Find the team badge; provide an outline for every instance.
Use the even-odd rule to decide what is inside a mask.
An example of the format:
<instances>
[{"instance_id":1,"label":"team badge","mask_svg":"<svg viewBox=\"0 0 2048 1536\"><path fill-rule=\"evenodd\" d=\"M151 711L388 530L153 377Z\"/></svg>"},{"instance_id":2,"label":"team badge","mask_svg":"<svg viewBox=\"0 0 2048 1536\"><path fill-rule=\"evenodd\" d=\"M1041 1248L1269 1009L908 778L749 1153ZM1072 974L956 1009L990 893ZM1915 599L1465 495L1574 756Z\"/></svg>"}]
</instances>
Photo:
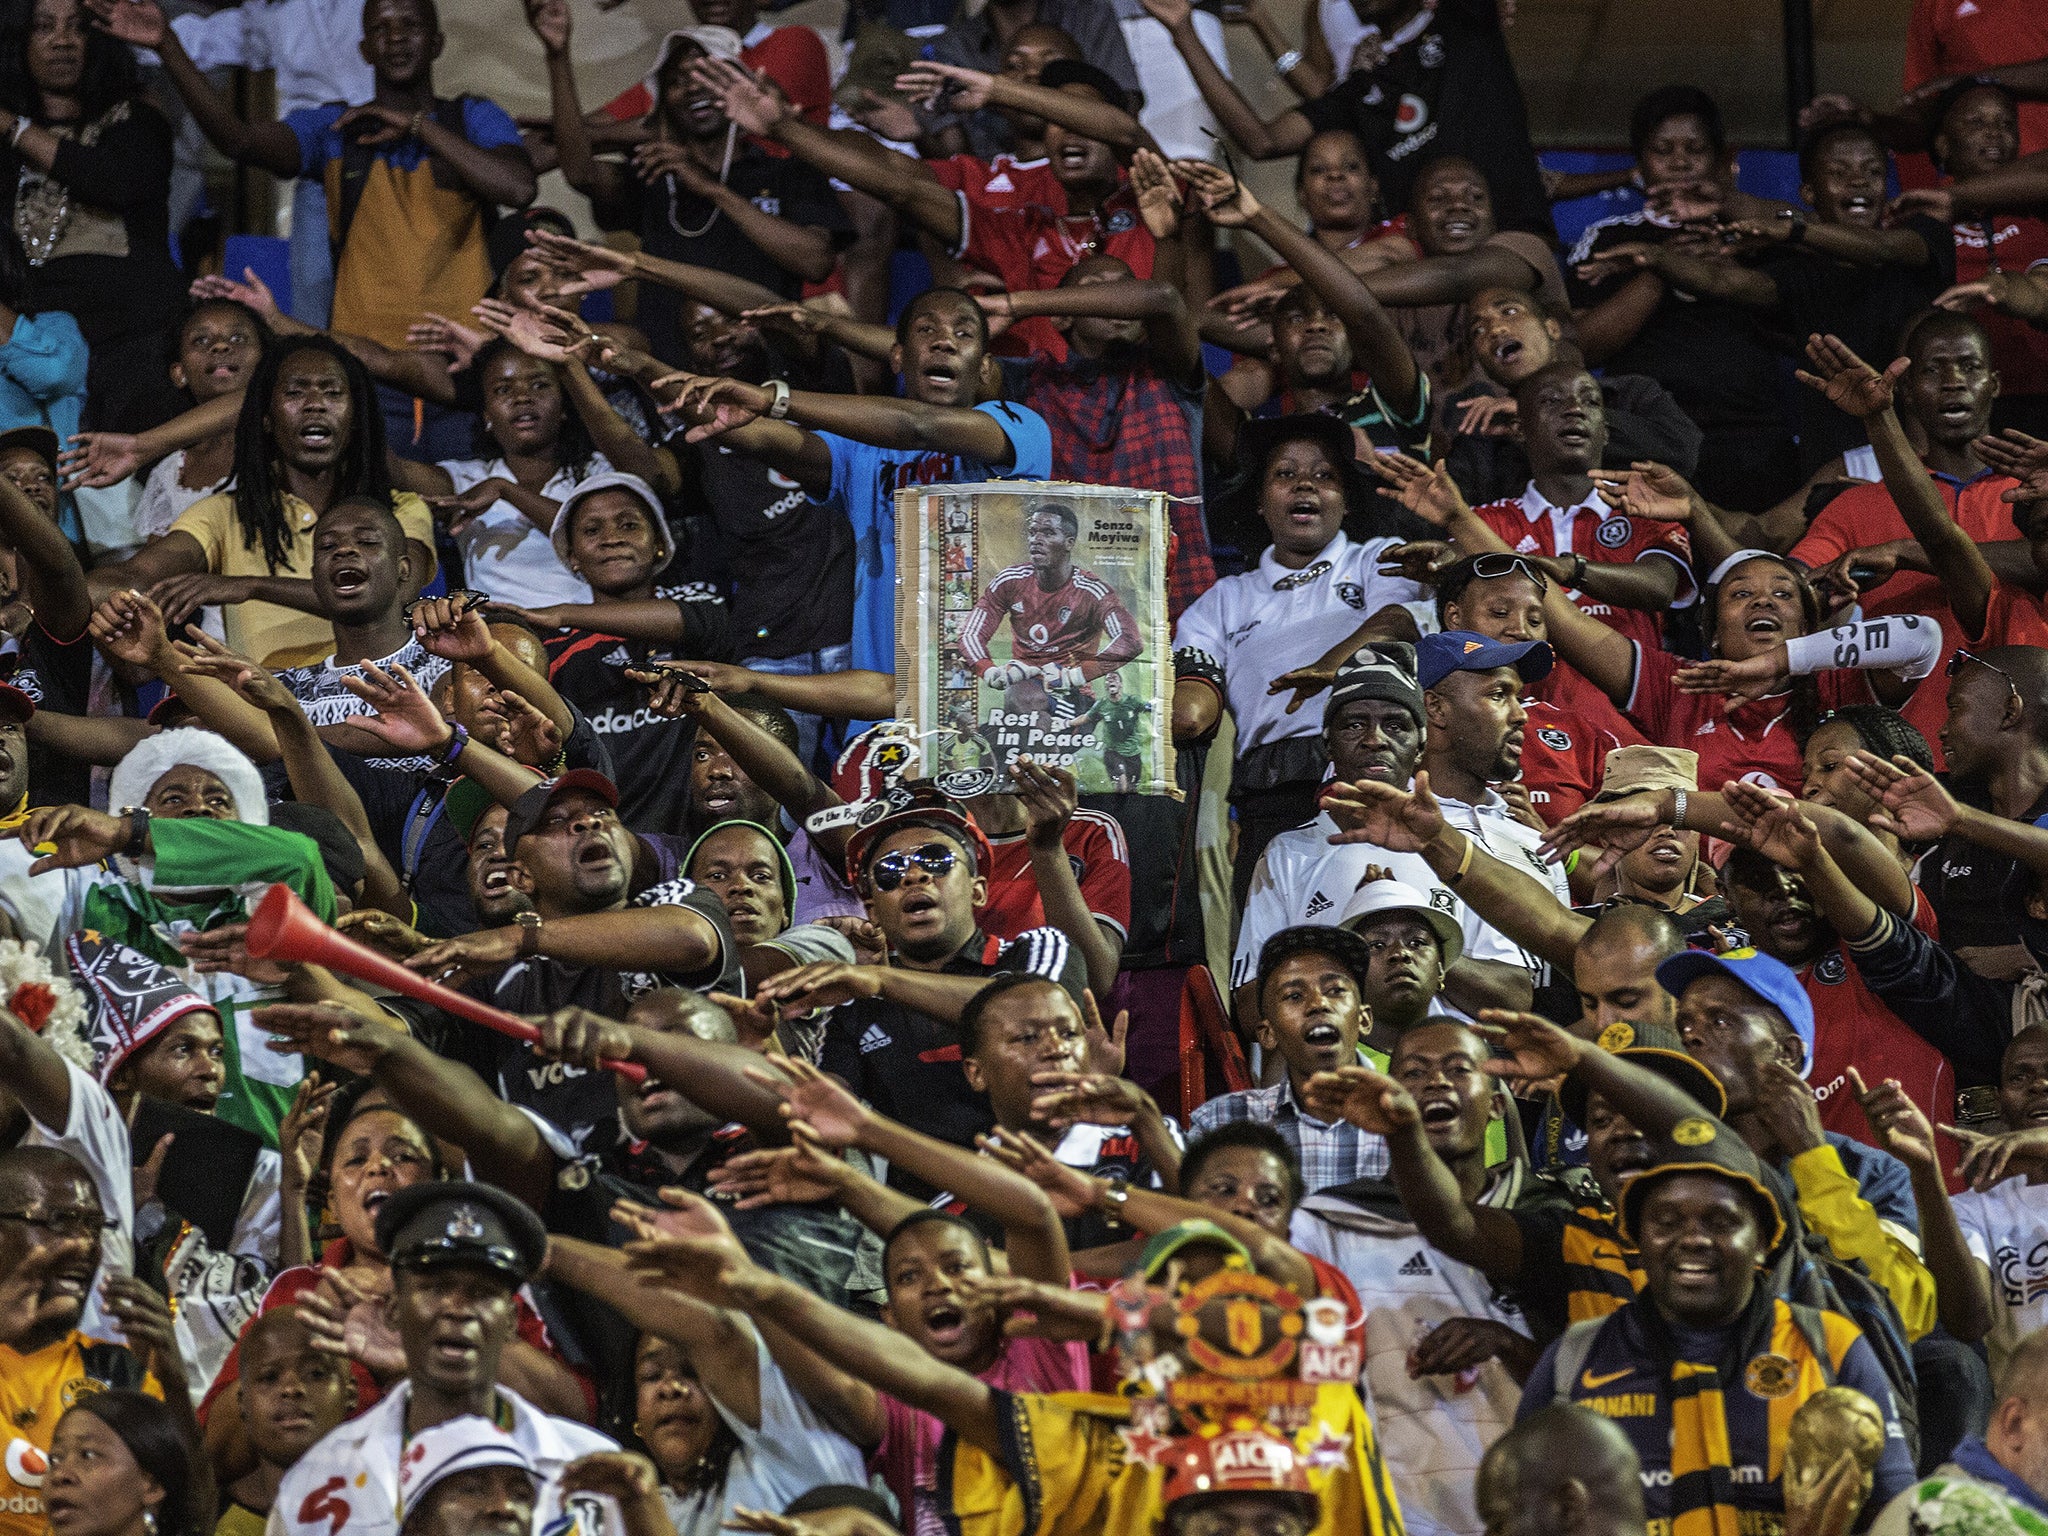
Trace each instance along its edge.
<instances>
[{"instance_id":1,"label":"team badge","mask_svg":"<svg viewBox=\"0 0 2048 1536\"><path fill-rule=\"evenodd\" d=\"M1119 210L1111 214L1105 225L1106 231L1111 235L1126 233L1135 228L1135 216L1128 210Z\"/></svg>"},{"instance_id":2,"label":"team badge","mask_svg":"<svg viewBox=\"0 0 2048 1536\"><path fill-rule=\"evenodd\" d=\"M1445 55L1442 40L1438 35L1432 32L1423 38L1418 49L1418 61L1422 67L1433 69L1441 66Z\"/></svg>"},{"instance_id":3,"label":"team badge","mask_svg":"<svg viewBox=\"0 0 2048 1536\"><path fill-rule=\"evenodd\" d=\"M1572 746L1572 739L1565 731L1552 727L1538 729L1539 740L1556 751L1569 751Z\"/></svg>"},{"instance_id":4,"label":"team badge","mask_svg":"<svg viewBox=\"0 0 2048 1536\"><path fill-rule=\"evenodd\" d=\"M1422 98L1412 93L1404 93L1400 99L1394 114L1394 126L1397 133L1412 134L1423 128L1429 122L1429 108Z\"/></svg>"},{"instance_id":5,"label":"team badge","mask_svg":"<svg viewBox=\"0 0 2048 1536\"><path fill-rule=\"evenodd\" d=\"M1617 1021L1606 1027L1599 1036L1597 1042L1600 1048L1611 1053L1620 1051L1632 1045L1636 1037L1632 1024L1624 1021Z\"/></svg>"},{"instance_id":6,"label":"team badge","mask_svg":"<svg viewBox=\"0 0 2048 1536\"><path fill-rule=\"evenodd\" d=\"M1447 888L1437 887L1431 891L1431 904L1434 909L1450 914L1454 912L1457 900Z\"/></svg>"},{"instance_id":7,"label":"team badge","mask_svg":"<svg viewBox=\"0 0 2048 1536\"><path fill-rule=\"evenodd\" d=\"M1713 1123L1703 1117L1688 1117L1678 1122L1671 1134L1671 1138L1677 1145L1692 1148L1706 1146L1715 1139L1716 1133Z\"/></svg>"},{"instance_id":8,"label":"team badge","mask_svg":"<svg viewBox=\"0 0 2048 1536\"><path fill-rule=\"evenodd\" d=\"M1745 1384L1752 1395L1764 1400L1773 1400L1785 1397L1792 1393L1797 1383L1797 1366L1788 1358L1774 1352L1768 1352L1751 1359L1745 1370Z\"/></svg>"},{"instance_id":9,"label":"team badge","mask_svg":"<svg viewBox=\"0 0 2048 1536\"><path fill-rule=\"evenodd\" d=\"M1846 962L1840 950L1835 950L1823 957L1815 966L1815 975L1823 984L1834 985L1842 983L1846 979L1847 967Z\"/></svg>"},{"instance_id":10,"label":"team badge","mask_svg":"<svg viewBox=\"0 0 2048 1536\"><path fill-rule=\"evenodd\" d=\"M1608 549L1618 549L1627 543L1632 535L1632 526L1627 516L1616 514L1602 521L1595 530L1595 541Z\"/></svg>"},{"instance_id":11,"label":"team badge","mask_svg":"<svg viewBox=\"0 0 2048 1536\"><path fill-rule=\"evenodd\" d=\"M482 1240L485 1234L483 1223L475 1210L465 1203L457 1207L449 1219L444 1230L444 1236L449 1240L471 1242Z\"/></svg>"}]
</instances>

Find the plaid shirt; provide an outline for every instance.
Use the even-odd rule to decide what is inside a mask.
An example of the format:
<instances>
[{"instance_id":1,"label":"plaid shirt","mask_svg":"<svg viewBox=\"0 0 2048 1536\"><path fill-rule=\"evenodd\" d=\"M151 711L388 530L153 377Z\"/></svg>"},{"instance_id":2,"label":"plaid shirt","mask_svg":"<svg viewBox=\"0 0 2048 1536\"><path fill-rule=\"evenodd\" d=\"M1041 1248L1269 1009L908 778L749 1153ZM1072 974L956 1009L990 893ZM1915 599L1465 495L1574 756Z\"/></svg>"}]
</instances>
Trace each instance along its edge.
<instances>
[{"instance_id":1,"label":"plaid shirt","mask_svg":"<svg viewBox=\"0 0 2048 1536\"><path fill-rule=\"evenodd\" d=\"M1275 1085L1235 1092L1210 1100L1197 1108L1189 1119L1189 1141L1224 1124L1253 1121L1271 1126L1294 1150L1307 1194L1366 1178L1382 1178L1389 1172L1390 1158L1385 1139L1346 1122L1332 1124L1319 1121L1300 1108L1293 1096L1288 1078Z\"/></svg>"},{"instance_id":2,"label":"plaid shirt","mask_svg":"<svg viewBox=\"0 0 2048 1536\"><path fill-rule=\"evenodd\" d=\"M1167 493L1173 540L1167 577L1171 622L1217 580L1202 513L1198 434L1200 394L1180 388L1142 360L1129 368L1105 368L1098 362L1071 353L1064 363L1040 355L1023 362L1015 379L1023 402L1043 416L1051 431L1053 478Z\"/></svg>"}]
</instances>

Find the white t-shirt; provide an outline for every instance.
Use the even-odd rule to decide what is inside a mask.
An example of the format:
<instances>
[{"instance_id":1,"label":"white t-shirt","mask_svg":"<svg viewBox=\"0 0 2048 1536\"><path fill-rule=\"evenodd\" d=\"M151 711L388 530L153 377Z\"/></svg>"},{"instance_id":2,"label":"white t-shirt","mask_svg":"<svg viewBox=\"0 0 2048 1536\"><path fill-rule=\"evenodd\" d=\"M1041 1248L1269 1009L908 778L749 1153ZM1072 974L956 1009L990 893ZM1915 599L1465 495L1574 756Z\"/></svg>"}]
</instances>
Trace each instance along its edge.
<instances>
[{"instance_id":1,"label":"white t-shirt","mask_svg":"<svg viewBox=\"0 0 2048 1536\"><path fill-rule=\"evenodd\" d=\"M1339 830L1326 811L1305 826L1275 836L1261 856L1247 896L1231 971L1233 988L1255 979L1260 948L1278 931L1297 924L1336 924L1371 864L1387 868L1394 878L1427 894L1433 907L1452 916L1462 927L1465 956L1526 966L1540 986L1546 967L1483 920L1444 884L1421 856L1369 844L1332 845L1328 839ZM1508 816L1505 801L1491 792L1477 807L1449 799L1439 800L1447 822L1470 835L1484 850L1548 883L1562 905L1569 905L1569 889L1560 866L1542 864L1533 853L1543 835ZM1445 1011L1461 1019L1468 1017L1439 998Z\"/></svg>"},{"instance_id":2,"label":"white t-shirt","mask_svg":"<svg viewBox=\"0 0 2048 1536\"><path fill-rule=\"evenodd\" d=\"M1486 1449L1512 1424L1521 1398L1521 1387L1497 1358L1455 1375L1409 1376L1407 1355L1431 1329L1457 1316L1491 1319L1527 1336L1529 1329L1520 1312L1481 1272L1435 1251L1390 1200L1385 1210L1365 1210L1326 1191L1308 1196L1292 1218L1289 1238L1300 1251L1333 1264L1351 1282L1365 1311L1364 1392L1390 1478L1400 1490L1402 1520L1410 1536L1479 1536L1484 1528L1472 1496L1475 1474Z\"/></svg>"},{"instance_id":3,"label":"white t-shirt","mask_svg":"<svg viewBox=\"0 0 2048 1536\"><path fill-rule=\"evenodd\" d=\"M566 568L556 554L549 534L511 503L501 499L467 523L455 541L462 554L465 583L501 601L521 607L543 607L566 603L589 604L595 599L587 583ZM458 495L489 478L517 479L503 460L467 460L442 461L438 466L449 474ZM579 478L564 467L547 482L540 493L558 503L566 499ZM612 467L601 453L593 453L587 469L590 475L609 473Z\"/></svg>"},{"instance_id":4,"label":"white t-shirt","mask_svg":"<svg viewBox=\"0 0 2048 1536\"><path fill-rule=\"evenodd\" d=\"M91 1174L103 1214L117 1225L103 1233L99 1276L132 1274L134 1216L130 1133L109 1094L89 1073L66 1060L70 1090L67 1122L60 1128L48 1127L32 1118L23 1145L52 1147L76 1158ZM114 1319L102 1311L97 1278L77 1328L95 1338L126 1341Z\"/></svg>"},{"instance_id":5,"label":"white t-shirt","mask_svg":"<svg viewBox=\"0 0 2048 1536\"><path fill-rule=\"evenodd\" d=\"M266 1536L391 1536L398 1534L398 1470L405 1439L405 1415L410 1396L410 1381L401 1381L367 1412L338 1426L308 1450L283 1477L266 1525ZM619 1449L612 1440L587 1426L541 1412L502 1384L496 1390L511 1411L510 1434L539 1472L544 1482L536 1506L535 1530L551 1530L564 1513L559 1477L569 1463L585 1455ZM621 1529L613 1501L606 1497L596 1502L606 1509L605 1529ZM573 1526L564 1520L562 1536L592 1536L590 1525ZM577 1495L580 1506L588 1495Z\"/></svg>"},{"instance_id":6,"label":"white t-shirt","mask_svg":"<svg viewBox=\"0 0 2048 1536\"><path fill-rule=\"evenodd\" d=\"M1300 572L1279 565L1269 547L1254 570L1220 581L1185 610L1174 633L1174 648L1193 647L1213 657L1224 673L1240 758L1257 747L1286 738L1319 735L1324 727L1321 699L1292 714L1286 713L1291 693L1268 694L1271 682L1285 673L1313 663L1388 604L1408 605L1425 634L1435 628L1434 611L1421 587L1405 578L1381 576L1378 569L1385 551L1402 542L1389 536L1354 545L1342 531Z\"/></svg>"},{"instance_id":7,"label":"white t-shirt","mask_svg":"<svg viewBox=\"0 0 2048 1536\"><path fill-rule=\"evenodd\" d=\"M32 876L27 871L37 856L18 839L10 836L0 839L0 906L12 920L22 942L39 949L59 974L69 974L63 943L79 926L86 894L98 880L95 869L66 868Z\"/></svg>"},{"instance_id":8,"label":"white t-shirt","mask_svg":"<svg viewBox=\"0 0 2048 1536\"><path fill-rule=\"evenodd\" d=\"M1966 1191L1953 1197L1954 1212L1971 1253L1989 1268L1996 1315L1986 1342L1994 1377L2003 1369L2005 1358L2022 1337L2048 1324L2048 1184L2034 1185L2021 1175L2009 1178L1985 1192Z\"/></svg>"},{"instance_id":9,"label":"white t-shirt","mask_svg":"<svg viewBox=\"0 0 2048 1536\"><path fill-rule=\"evenodd\" d=\"M722 1536L724 1522L734 1507L779 1511L811 1488L827 1485L866 1485L865 1459L852 1443L823 1424L806 1401L795 1393L756 1332L755 1339L760 1380L760 1425L754 1429L735 1416L718 1398L710 1381L703 1382L715 1409L740 1442L721 1488L682 1495L664 1485L661 1494L676 1536Z\"/></svg>"}]
</instances>

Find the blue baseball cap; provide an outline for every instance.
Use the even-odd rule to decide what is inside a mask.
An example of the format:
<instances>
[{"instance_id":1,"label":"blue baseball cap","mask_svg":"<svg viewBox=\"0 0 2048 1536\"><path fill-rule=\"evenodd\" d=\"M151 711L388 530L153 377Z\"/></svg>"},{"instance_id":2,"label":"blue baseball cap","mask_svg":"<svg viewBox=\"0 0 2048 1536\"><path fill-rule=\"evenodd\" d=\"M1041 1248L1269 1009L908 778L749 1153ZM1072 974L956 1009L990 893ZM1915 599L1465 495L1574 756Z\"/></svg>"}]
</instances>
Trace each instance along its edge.
<instances>
[{"instance_id":1,"label":"blue baseball cap","mask_svg":"<svg viewBox=\"0 0 2048 1536\"><path fill-rule=\"evenodd\" d=\"M1813 1007L1798 976L1782 962L1748 947L1717 954L1692 949L1670 956L1657 967L1656 980L1675 998L1700 977L1713 973L1727 975L1786 1017L1803 1046L1802 1078L1810 1070L1813 1058L1815 1027Z\"/></svg>"},{"instance_id":2,"label":"blue baseball cap","mask_svg":"<svg viewBox=\"0 0 2048 1536\"><path fill-rule=\"evenodd\" d=\"M1422 637L1415 648L1420 686L1425 691L1435 688L1446 676L1458 671L1489 671L1503 667L1514 667L1525 683L1538 682L1550 672L1554 663L1554 653L1545 641L1514 643L1495 641L1473 631L1453 630Z\"/></svg>"}]
</instances>

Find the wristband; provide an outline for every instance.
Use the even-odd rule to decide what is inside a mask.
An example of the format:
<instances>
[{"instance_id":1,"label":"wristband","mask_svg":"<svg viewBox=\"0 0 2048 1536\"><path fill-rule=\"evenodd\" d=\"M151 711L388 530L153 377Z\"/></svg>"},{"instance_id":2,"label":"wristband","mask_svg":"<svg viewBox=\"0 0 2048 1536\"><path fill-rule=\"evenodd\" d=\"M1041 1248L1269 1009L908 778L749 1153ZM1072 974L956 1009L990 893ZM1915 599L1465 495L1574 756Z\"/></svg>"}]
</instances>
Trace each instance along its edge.
<instances>
[{"instance_id":1,"label":"wristband","mask_svg":"<svg viewBox=\"0 0 2048 1536\"><path fill-rule=\"evenodd\" d=\"M1797 246L1804 242L1808 228L1807 220L1801 215L1794 213L1789 216L1788 230L1785 241L1788 245Z\"/></svg>"},{"instance_id":2,"label":"wristband","mask_svg":"<svg viewBox=\"0 0 2048 1536\"><path fill-rule=\"evenodd\" d=\"M1791 675L1801 676L1828 670L1897 670L1907 681L1929 677L1940 657L1941 636L1938 624L1919 615L1899 615L1846 623L1816 634L1797 637L1786 642L1787 667Z\"/></svg>"},{"instance_id":3,"label":"wristband","mask_svg":"<svg viewBox=\"0 0 2048 1536\"><path fill-rule=\"evenodd\" d=\"M1477 842L1471 835L1466 834L1466 845L1464 853L1455 871L1449 877L1449 883L1453 886L1458 885L1467 874L1473 861Z\"/></svg>"},{"instance_id":4,"label":"wristband","mask_svg":"<svg viewBox=\"0 0 2048 1536\"><path fill-rule=\"evenodd\" d=\"M415 139L420 139L426 112L422 108L414 113L408 124L408 138Z\"/></svg>"},{"instance_id":5,"label":"wristband","mask_svg":"<svg viewBox=\"0 0 2048 1536\"><path fill-rule=\"evenodd\" d=\"M771 419L782 420L787 418L790 410L792 390L789 384L784 380L777 378L767 382L773 397L765 414Z\"/></svg>"},{"instance_id":6,"label":"wristband","mask_svg":"<svg viewBox=\"0 0 2048 1536\"><path fill-rule=\"evenodd\" d=\"M456 764L470 742L470 734L460 722L451 722L451 734L447 742L434 758L433 776L446 782L459 776Z\"/></svg>"},{"instance_id":7,"label":"wristband","mask_svg":"<svg viewBox=\"0 0 2048 1536\"><path fill-rule=\"evenodd\" d=\"M127 819L129 831L128 838L120 850L122 854L132 859L139 859L147 852L151 814L146 808L130 807L123 812Z\"/></svg>"},{"instance_id":8,"label":"wristband","mask_svg":"<svg viewBox=\"0 0 2048 1536\"><path fill-rule=\"evenodd\" d=\"M1284 77L1303 62L1304 54L1299 50L1290 49L1274 60L1275 76Z\"/></svg>"},{"instance_id":9,"label":"wristband","mask_svg":"<svg viewBox=\"0 0 2048 1536\"><path fill-rule=\"evenodd\" d=\"M1688 802L1688 792L1683 788L1673 788L1673 812L1672 825L1676 828L1683 828Z\"/></svg>"}]
</instances>

